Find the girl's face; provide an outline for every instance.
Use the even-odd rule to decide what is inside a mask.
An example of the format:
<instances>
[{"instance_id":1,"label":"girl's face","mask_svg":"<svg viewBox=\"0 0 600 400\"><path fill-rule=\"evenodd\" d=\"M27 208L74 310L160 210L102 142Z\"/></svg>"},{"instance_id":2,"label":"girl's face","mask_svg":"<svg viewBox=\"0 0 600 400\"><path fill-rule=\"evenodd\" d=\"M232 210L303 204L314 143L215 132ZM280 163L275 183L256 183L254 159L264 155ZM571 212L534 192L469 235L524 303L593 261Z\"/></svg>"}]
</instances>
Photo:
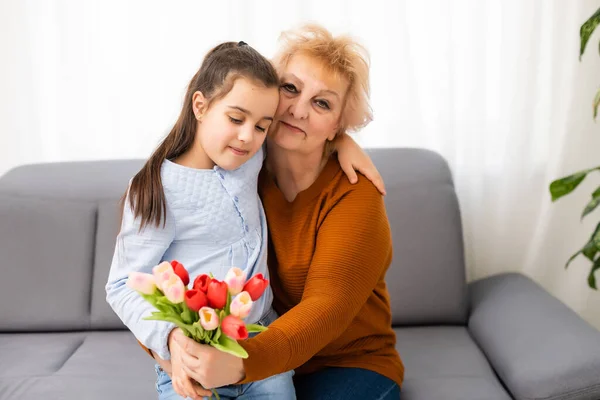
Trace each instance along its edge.
<instances>
[{"instance_id":1,"label":"girl's face","mask_svg":"<svg viewBox=\"0 0 600 400\"><path fill-rule=\"evenodd\" d=\"M206 166L211 168L215 165L227 170L235 170L255 155L262 145L266 137L267 132L272 123L279 99L278 89L274 87L267 88L251 80L244 78L237 78L230 92L222 98L215 101L208 108L206 99L201 92L196 92L193 97L193 110L198 120L196 134L196 145L200 144L201 150L195 153L206 157Z\"/></svg>"},{"instance_id":2,"label":"girl's face","mask_svg":"<svg viewBox=\"0 0 600 400\"><path fill-rule=\"evenodd\" d=\"M336 77L327 71L320 62L303 55L294 55L288 62L281 74L280 99L276 114L276 125L271 131L270 136L276 145L286 149L300 152L304 154L323 153L325 142L334 139L340 127L340 120L349 83L344 79Z\"/></svg>"}]
</instances>

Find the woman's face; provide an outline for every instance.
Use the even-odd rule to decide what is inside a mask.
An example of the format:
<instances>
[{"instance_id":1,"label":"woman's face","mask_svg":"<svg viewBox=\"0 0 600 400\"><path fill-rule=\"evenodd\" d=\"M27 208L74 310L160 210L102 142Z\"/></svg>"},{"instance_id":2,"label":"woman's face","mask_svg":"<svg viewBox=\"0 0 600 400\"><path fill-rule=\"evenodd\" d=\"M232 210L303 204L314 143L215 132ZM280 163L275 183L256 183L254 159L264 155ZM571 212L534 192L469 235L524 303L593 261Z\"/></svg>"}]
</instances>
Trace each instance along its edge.
<instances>
[{"instance_id":1,"label":"woman's face","mask_svg":"<svg viewBox=\"0 0 600 400\"><path fill-rule=\"evenodd\" d=\"M269 134L272 141L278 146L287 150L297 151L305 154L322 153L325 145L326 140L333 140L338 132L340 119L343 109L344 101L349 85L345 79L335 77L325 69L321 63L308 56L296 55L291 58L281 74L280 99L275 118L277 122Z\"/></svg>"}]
</instances>

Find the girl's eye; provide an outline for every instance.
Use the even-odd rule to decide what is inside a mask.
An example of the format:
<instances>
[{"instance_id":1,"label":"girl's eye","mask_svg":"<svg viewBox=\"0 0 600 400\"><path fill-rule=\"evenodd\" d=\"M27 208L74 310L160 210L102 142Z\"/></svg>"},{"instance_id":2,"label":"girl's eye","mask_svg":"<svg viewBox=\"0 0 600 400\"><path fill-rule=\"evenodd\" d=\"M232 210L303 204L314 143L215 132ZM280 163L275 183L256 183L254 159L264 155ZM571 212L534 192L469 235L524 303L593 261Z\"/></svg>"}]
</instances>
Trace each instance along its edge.
<instances>
[{"instance_id":1,"label":"girl's eye","mask_svg":"<svg viewBox=\"0 0 600 400\"><path fill-rule=\"evenodd\" d=\"M290 93L297 93L297 91L296 87L292 84L285 84L281 86L283 89Z\"/></svg>"},{"instance_id":2,"label":"girl's eye","mask_svg":"<svg viewBox=\"0 0 600 400\"><path fill-rule=\"evenodd\" d=\"M229 117L230 121L235 124L242 124L243 121L238 119L232 118L234 117Z\"/></svg>"},{"instance_id":3,"label":"girl's eye","mask_svg":"<svg viewBox=\"0 0 600 400\"><path fill-rule=\"evenodd\" d=\"M316 103L320 108L327 109L327 110L331 108L330 107L329 105L326 101L322 100L317 100Z\"/></svg>"},{"instance_id":4,"label":"girl's eye","mask_svg":"<svg viewBox=\"0 0 600 400\"><path fill-rule=\"evenodd\" d=\"M264 133L266 130L267 129L260 126L259 127L257 124L256 129L262 133Z\"/></svg>"}]
</instances>

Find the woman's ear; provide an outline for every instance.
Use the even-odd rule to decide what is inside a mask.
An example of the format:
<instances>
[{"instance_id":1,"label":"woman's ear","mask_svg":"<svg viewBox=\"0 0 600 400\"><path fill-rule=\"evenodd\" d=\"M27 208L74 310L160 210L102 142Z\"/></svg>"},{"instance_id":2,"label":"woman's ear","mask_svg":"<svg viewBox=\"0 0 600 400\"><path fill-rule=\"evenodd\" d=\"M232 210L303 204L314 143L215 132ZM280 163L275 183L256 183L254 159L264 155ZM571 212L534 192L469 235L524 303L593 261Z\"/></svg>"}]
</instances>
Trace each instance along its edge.
<instances>
[{"instance_id":1,"label":"woman's ear","mask_svg":"<svg viewBox=\"0 0 600 400\"><path fill-rule=\"evenodd\" d=\"M204 96L201 91L197 91L193 94L192 101L192 106L195 117L199 120L206 111L208 104L207 100Z\"/></svg>"}]
</instances>

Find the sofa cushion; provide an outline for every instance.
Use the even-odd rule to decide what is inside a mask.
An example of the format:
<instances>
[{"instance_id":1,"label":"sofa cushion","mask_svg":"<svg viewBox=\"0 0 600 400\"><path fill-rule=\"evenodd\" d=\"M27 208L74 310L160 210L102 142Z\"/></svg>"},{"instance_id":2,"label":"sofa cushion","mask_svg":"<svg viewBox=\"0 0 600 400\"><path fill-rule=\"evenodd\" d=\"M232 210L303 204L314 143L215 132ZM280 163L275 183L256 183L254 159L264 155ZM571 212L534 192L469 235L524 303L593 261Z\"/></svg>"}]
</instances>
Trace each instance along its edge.
<instances>
[{"instance_id":1,"label":"sofa cushion","mask_svg":"<svg viewBox=\"0 0 600 400\"><path fill-rule=\"evenodd\" d=\"M155 384L156 380L152 359L140 349L131 333L124 331L107 331L102 332L29 334L0 334L0 346L4 367L0 371L0 399L17 399L21 400L36 399L90 399L133 399L156 398Z\"/></svg>"},{"instance_id":2,"label":"sofa cushion","mask_svg":"<svg viewBox=\"0 0 600 400\"><path fill-rule=\"evenodd\" d=\"M471 338L465 327L446 327L395 328L397 339L397 347L406 369L406 374L402 389L402 400L428 400L433 399L456 400L507 400L511 399L496 376L485 357Z\"/></svg>"}]
</instances>

